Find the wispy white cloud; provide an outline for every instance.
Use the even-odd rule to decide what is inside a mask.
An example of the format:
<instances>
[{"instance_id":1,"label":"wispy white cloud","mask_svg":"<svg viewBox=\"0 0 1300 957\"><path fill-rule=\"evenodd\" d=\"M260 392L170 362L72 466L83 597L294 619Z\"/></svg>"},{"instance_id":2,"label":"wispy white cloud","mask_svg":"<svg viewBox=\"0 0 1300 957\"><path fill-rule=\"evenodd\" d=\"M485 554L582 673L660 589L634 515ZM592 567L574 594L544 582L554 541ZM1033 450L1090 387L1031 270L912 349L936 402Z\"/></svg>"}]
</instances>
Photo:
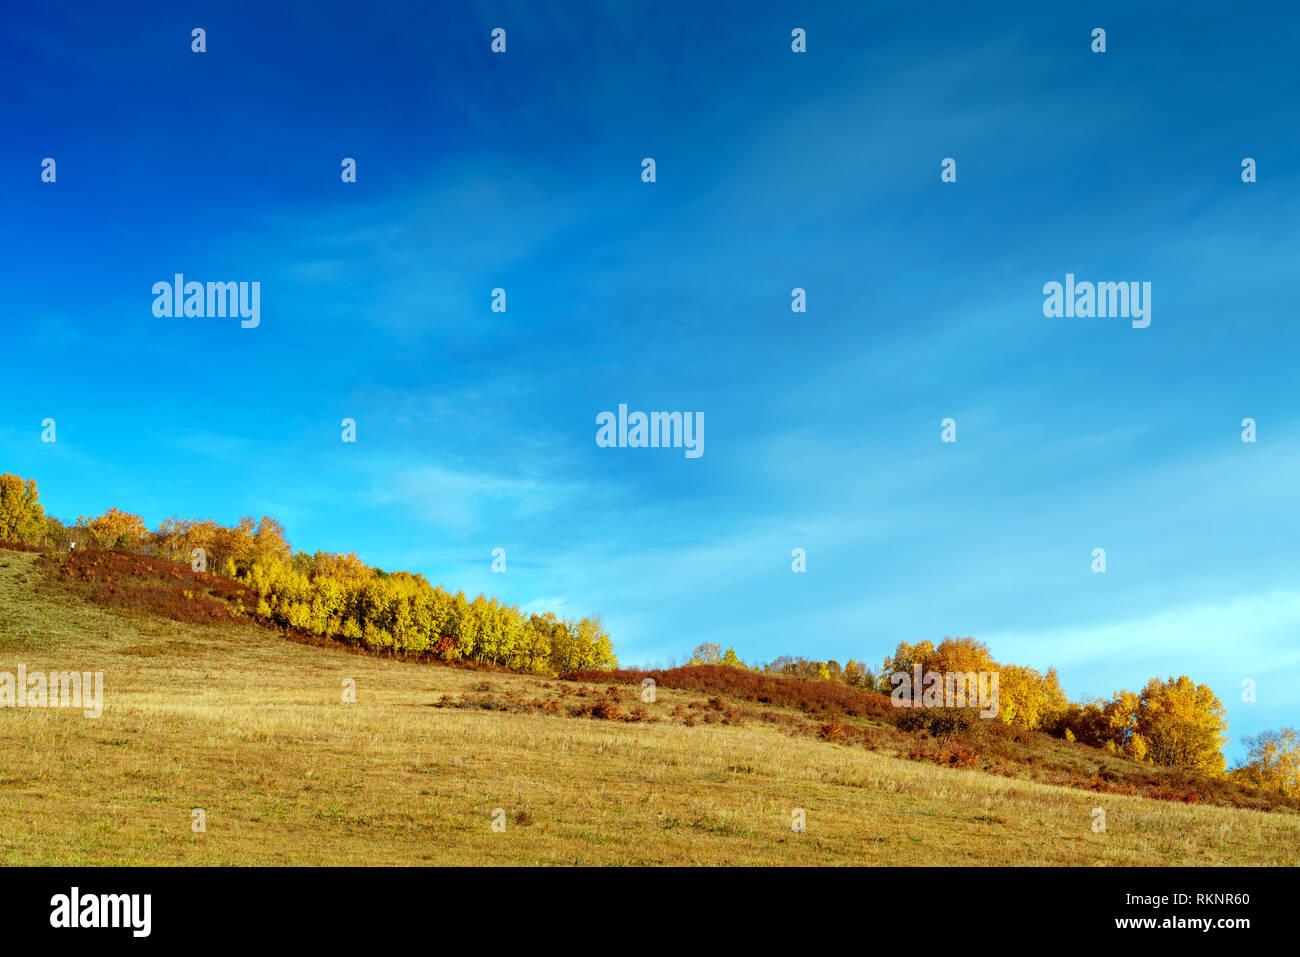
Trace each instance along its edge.
<instances>
[{"instance_id":1,"label":"wispy white cloud","mask_svg":"<svg viewBox=\"0 0 1300 957\"><path fill-rule=\"evenodd\" d=\"M476 528L486 520L498 524L504 515L522 519L534 519L554 510L566 507L581 495L582 485L577 483L459 471L435 464L396 472L389 478L376 480L372 490L375 501L381 504L399 503L423 520L444 528L463 530Z\"/></svg>"}]
</instances>

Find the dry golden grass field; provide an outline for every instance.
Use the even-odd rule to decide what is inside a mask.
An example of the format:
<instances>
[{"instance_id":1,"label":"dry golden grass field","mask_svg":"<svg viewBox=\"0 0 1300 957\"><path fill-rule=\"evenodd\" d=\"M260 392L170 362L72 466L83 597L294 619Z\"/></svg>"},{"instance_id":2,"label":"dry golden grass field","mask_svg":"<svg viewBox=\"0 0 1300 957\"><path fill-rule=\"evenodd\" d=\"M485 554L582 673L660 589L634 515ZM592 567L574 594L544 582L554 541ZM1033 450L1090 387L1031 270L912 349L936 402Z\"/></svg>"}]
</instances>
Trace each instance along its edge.
<instances>
[{"instance_id":1,"label":"dry golden grass field","mask_svg":"<svg viewBox=\"0 0 1300 957\"><path fill-rule=\"evenodd\" d=\"M952 769L786 730L774 723L607 722L538 709L522 713L464 704L507 699L576 701L574 682L406 662L298 643L252 623L232 628L123 617L48 585L30 554L0 550L0 670L103 671L106 685L102 718L88 719L77 709L0 709L0 864L430 864L1122 865L1300 864L1300 815L1098 793L980 771ZM702 695L662 687L648 713L667 718ZM206 832L191 830L194 808L206 812ZM355 680L356 703L343 702L343 679ZM806 831L790 828L795 808L805 809ZM1093 832L1094 808L1105 810L1105 831ZM495 808L504 810L505 830L492 829Z\"/></svg>"}]
</instances>

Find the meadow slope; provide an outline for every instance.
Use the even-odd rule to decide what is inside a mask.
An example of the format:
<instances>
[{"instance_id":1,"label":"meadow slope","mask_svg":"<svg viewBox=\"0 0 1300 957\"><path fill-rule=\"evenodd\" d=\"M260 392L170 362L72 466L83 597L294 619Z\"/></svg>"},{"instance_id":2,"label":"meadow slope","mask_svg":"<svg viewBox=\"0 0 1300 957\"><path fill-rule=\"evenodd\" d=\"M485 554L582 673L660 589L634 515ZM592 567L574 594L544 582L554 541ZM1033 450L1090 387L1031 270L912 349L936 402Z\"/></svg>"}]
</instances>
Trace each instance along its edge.
<instances>
[{"instance_id":1,"label":"meadow slope","mask_svg":"<svg viewBox=\"0 0 1300 957\"><path fill-rule=\"evenodd\" d=\"M103 671L106 680L103 715L93 720L72 709L0 709L0 864L1052 864L1300 864L1300 816L1098 793L937 765L787 732L772 723L628 723L490 708L504 697L553 698L562 681L377 658L340 648L298 644L253 623L227 627L122 616L47 586L32 554L0 550L0 671ZM648 713L664 717L702 698L697 692L661 688ZM791 831L792 809L806 810L807 832ZM206 833L191 831L193 808L206 812ZM1105 832L1091 829L1096 807L1106 810ZM342 685L355 680L356 703L343 703ZM494 808L505 810L505 831L492 830Z\"/></svg>"}]
</instances>

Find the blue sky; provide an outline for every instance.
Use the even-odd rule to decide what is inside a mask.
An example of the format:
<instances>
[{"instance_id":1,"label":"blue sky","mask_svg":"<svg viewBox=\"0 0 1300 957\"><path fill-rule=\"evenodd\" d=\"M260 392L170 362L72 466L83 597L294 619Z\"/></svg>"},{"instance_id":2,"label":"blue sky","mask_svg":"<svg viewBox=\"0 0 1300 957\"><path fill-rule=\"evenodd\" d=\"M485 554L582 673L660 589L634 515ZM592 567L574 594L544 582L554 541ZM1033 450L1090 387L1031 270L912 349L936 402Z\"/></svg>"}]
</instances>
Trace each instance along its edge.
<instances>
[{"instance_id":1,"label":"blue sky","mask_svg":"<svg viewBox=\"0 0 1300 957\"><path fill-rule=\"evenodd\" d=\"M1187 672L1224 698L1234 738L1300 717L1300 511L1294 282L1300 166L1299 15L1280 5L1221 16L1184 3L1141 16L1124 4L932 5L611 3L542 10L534 4L315 3L15 7L0 38L0 246L6 279L0 469L37 479L47 510L66 519L119 505L146 518L277 516L298 549L354 550L369 562L533 608L603 615L624 663L682 661L700 641L715 641L753 662L784 654L878 661L899 642L972 634L1004 660L1058 669L1071 696L1098 695ZM178 272L196 280L261 282L261 324L154 317L151 285ZM1152 322L1044 318L1042 285L1070 273L1089 280L1152 282ZM706 451L597 448L595 415L618 407L703 412ZM357 158L358 182L340 182L341 158ZM958 160L958 182L940 183L942 158ZM507 29L507 53L489 52L492 28ZM357 419L358 443L340 442L342 418ZM791 288L807 289L808 312L791 313ZM808 53L790 52L792 28L807 30ZM494 547L507 549L507 574L489 571ZM940 443L942 418L956 419L958 442ZM1242 158L1258 161L1258 183L1241 182ZM1091 573L1092 548L1107 549L1107 573ZM207 53L190 52L193 27L207 30ZM1241 679L1258 681L1258 702L1241 702ZM57 443L39 441L44 417L57 420ZM1258 421L1258 443L1239 439L1246 416ZM807 549L807 573L790 571L794 547ZM1107 29L1107 53L1089 50L1096 26ZM657 160L657 183L640 181L645 156ZM494 287L507 290L507 312L489 310ZM57 160L57 182L40 182L45 156Z\"/></svg>"}]
</instances>

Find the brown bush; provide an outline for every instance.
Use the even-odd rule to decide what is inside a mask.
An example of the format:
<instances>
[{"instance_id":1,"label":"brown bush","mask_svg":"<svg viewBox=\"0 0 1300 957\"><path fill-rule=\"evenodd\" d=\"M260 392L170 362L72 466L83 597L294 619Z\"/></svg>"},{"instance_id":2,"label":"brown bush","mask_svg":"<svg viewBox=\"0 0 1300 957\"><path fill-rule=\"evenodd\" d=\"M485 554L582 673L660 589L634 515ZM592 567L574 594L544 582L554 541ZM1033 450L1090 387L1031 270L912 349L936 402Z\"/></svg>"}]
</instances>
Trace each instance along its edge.
<instances>
[{"instance_id":1,"label":"brown bush","mask_svg":"<svg viewBox=\"0 0 1300 957\"><path fill-rule=\"evenodd\" d=\"M42 552L47 550L39 546L17 542L0 540L0 549L32 553L37 552Z\"/></svg>"},{"instance_id":2,"label":"brown bush","mask_svg":"<svg viewBox=\"0 0 1300 957\"><path fill-rule=\"evenodd\" d=\"M818 732L818 736L824 740L831 742L837 742L842 740L845 736L846 731L845 726L835 720L831 720L821 725Z\"/></svg>"},{"instance_id":3,"label":"brown bush","mask_svg":"<svg viewBox=\"0 0 1300 957\"><path fill-rule=\"evenodd\" d=\"M617 703L612 702L605 698L602 698L592 706L590 713L591 717L604 720L623 720L626 716Z\"/></svg>"},{"instance_id":4,"label":"brown bush","mask_svg":"<svg viewBox=\"0 0 1300 957\"><path fill-rule=\"evenodd\" d=\"M788 676L771 675L746 669L720 665L699 665L663 670L622 669L611 671L580 671L562 675L562 679L570 681L614 681L620 684L639 686L644 678L652 678L660 687L711 693L715 697L724 695L748 701L794 709L825 720L838 717L869 717L895 722L897 711L886 696L874 691L850 687L840 682Z\"/></svg>"},{"instance_id":5,"label":"brown bush","mask_svg":"<svg viewBox=\"0 0 1300 957\"><path fill-rule=\"evenodd\" d=\"M984 733L978 710L974 708L956 707L914 707L901 709L896 722L898 727L905 731L925 733L945 742L954 736L969 737Z\"/></svg>"},{"instance_id":6,"label":"brown bush","mask_svg":"<svg viewBox=\"0 0 1300 957\"><path fill-rule=\"evenodd\" d=\"M186 623L230 624L242 620L257 607L257 595L238 582L211 574L194 572L190 567L167 560L127 552L106 550L78 550L66 555L47 555L37 560L39 567L52 579L65 583L83 598L129 616L152 615Z\"/></svg>"}]
</instances>

